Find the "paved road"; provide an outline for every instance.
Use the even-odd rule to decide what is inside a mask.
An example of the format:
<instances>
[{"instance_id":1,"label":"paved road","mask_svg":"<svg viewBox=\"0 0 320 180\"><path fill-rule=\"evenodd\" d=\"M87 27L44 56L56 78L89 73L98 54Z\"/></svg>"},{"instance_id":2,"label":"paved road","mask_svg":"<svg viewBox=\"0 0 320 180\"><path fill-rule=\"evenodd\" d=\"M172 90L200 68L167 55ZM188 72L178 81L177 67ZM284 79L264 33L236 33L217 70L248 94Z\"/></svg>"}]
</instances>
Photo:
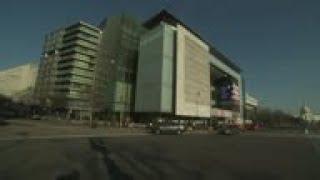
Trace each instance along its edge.
<instances>
[{"instance_id":1,"label":"paved road","mask_svg":"<svg viewBox=\"0 0 320 180\"><path fill-rule=\"evenodd\" d=\"M319 139L299 137L273 137L253 136L187 135L183 136L165 135L158 136L152 135L145 136L130 136L98 138L49 139L0 141L0 179L8 180L13 179L93 179L97 180L102 179L222 179L286 179L290 180L299 179L320 179L319 162Z\"/></svg>"}]
</instances>

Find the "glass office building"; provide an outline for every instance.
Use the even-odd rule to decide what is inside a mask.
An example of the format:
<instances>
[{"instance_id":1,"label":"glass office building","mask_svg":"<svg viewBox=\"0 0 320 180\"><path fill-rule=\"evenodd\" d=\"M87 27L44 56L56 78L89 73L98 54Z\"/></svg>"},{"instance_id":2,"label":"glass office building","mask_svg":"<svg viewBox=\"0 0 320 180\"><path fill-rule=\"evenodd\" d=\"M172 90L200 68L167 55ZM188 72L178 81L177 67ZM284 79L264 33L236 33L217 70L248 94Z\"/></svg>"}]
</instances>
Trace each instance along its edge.
<instances>
[{"instance_id":1,"label":"glass office building","mask_svg":"<svg viewBox=\"0 0 320 180\"><path fill-rule=\"evenodd\" d=\"M35 92L35 96L37 100L39 105L47 107L51 107L52 105L52 101L55 99L54 88L56 78L57 64L60 59L59 52L59 50L62 46L62 41L64 33L64 29L62 28L57 30L56 30L49 33L45 35L45 38L42 53L38 70L38 74L36 82Z\"/></svg>"},{"instance_id":2,"label":"glass office building","mask_svg":"<svg viewBox=\"0 0 320 180\"><path fill-rule=\"evenodd\" d=\"M243 82L240 68L233 63L199 35L182 22L166 11L162 11L144 23L144 26L149 30L142 37L140 41L135 107L135 111L139 119L153 119L158 117L166 119L186 119L190 120L201 119L205 120L214 119L223 119L235 123L242 123L243 118L244 90Z\"/></svg>"},{"instance_id":3,"label":"glass office building","mask_svg":"<svg viewBox=\"0 0 320 180\"><path fill-rule=\"evenodd\" d=\"M122 15L109 18L101 23L100 28L103 29L103 33L98 55L96 69L96 95L95 101L97 108L110 114L117 118L130 118L134 109L136 74L136 68L138 57L139 40L141 35L145 30L140 22L128 15L122 14Z\"/></svg>"},{"instance_id":4,"label":"glass office building","mask_svg":"<svg viewBox=\"0 0 320 180\"><path fill-rule=\"evenodd\" d=\"M93 85L94 75L95 60L98 46L100 42L101 32L98 28L84 22L79 22L65 28L62 28L46 35L41 63L39 71L37 87L39 95L39 99L41 104L54 109L63 109L70 115L76 118L80 117L82 112L91 111L91 90Z\"/></svg>"},{"instance_id":5,"label":"glass office building","mask_svg":"<svg viewBox=\"0 0 320 180\"><path fill-rule=\"evenodd\" d=\"M79 113L86 111L99 114L107 114L109 118L122 120L127 119L143 120L148 121L156 118L177 119L196 119L200 120L221 119L239 123L243 120L244 108L244 84L240 68L232 62L198 34L174 16L165 11L160 12L143 23L130 16L124 14L107 18L97 27L81 22L59 30L53 35L46 39L42 64L50 64L40 70L41 72L49 69L50 73L40 73L40 79L53 78L49 81L45 81L54 95L44 95L44 97L53 99L54 104L58 107L63 107L75 116Z\"/></svg>"}]
</instances>

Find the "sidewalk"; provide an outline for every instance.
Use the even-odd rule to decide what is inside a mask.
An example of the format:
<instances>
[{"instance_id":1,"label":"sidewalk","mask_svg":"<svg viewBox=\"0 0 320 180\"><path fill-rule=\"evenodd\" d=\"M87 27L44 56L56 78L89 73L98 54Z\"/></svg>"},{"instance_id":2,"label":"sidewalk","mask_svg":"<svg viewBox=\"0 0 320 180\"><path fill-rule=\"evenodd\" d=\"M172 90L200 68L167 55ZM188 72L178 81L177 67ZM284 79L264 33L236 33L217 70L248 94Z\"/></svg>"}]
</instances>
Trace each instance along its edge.
<instances>
[{"instance_id":1,"label":"sidewalk","mask_svg":"<svg viewBox=\"0 0 320 180\"><path fill-rule=\"evenodd\" d=\"M10 120L6 126L0 126L0 138L4 139L9 138L28 138L51 137L71 137L94 136L114 136L135 135L139 135L148 133L146 129L138 128L123 128L109 127L99 126L96 128L91 128L87 126L82 125L64 124L58 121L56 123L53 121L44 121L38 120L40 121L28 120Z\"/></svg>"}]
</instances>

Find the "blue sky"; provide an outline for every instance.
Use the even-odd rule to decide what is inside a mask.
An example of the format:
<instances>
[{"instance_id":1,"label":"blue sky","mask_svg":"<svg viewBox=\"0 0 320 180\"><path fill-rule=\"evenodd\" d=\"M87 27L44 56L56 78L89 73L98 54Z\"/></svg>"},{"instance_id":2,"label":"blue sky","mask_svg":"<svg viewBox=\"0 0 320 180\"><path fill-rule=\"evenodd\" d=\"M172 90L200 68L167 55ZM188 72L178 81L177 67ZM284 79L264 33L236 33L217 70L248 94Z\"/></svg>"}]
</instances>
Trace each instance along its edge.
<instances>
[{"instance_id":1,"label":"blue sky","mask_svg":"<svg viewBox=\"0 0 320 180\"><path fill-rule=\"evenodd\" d=\"M104 17L126 12L138 17L139 19L144 20L164 8L175 15L212 43L243 69L247 85L247 91L260 99L262 105L280 109L297 114L299 106L306 102L316 111L320 111L320 70L320 45L320 21L320 2L315 0L263 0L244 0L240 1L230 0L130 0L80 0L76 1L54 0L30 0L26 1L8 0L2 0L0 7L0 20L1 24L0 35L0 69L10 67L36 59L40 57L44 34L59 27L81 20L97 25Z\"/></svg>"}]
</instances>

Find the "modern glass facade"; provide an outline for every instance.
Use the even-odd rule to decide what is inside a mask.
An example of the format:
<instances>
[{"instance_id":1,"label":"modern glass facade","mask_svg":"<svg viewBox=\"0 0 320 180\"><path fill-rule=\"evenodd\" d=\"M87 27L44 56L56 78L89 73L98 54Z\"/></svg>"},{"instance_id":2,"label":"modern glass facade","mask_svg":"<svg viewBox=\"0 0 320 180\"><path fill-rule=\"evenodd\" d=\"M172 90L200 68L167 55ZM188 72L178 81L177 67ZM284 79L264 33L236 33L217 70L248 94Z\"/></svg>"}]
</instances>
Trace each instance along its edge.
<instances>
[{"instance_id":1,"label":"modern glass facade","mask_svg":"<svg viewBox=\"0 0 320 180\"><path fill-rule=\"evenodd\" d=\"M219 110L231 110L231 118L238 120L243 117L244 88L240 69L196 33L183 23L167 12L163 11L142 24L130 16L124 14L108 18L102 22L98 28L82 22L70 26L50 34L46 38L44 50L43 64L40 69L40 79L44 79L48 86L44 87L45 97L54 99L55 106L62 107L75 111L103 112L120 119L139 116L145 114L156 116L164 116L172 118L179 117L201 119L216 117ZM222 100L221 92L227 88L232 88L230 97L232 101ZM222 78L217 75L218 70L229 77L227 81L219 82ZM52 91L52 96L47 93ZM49 74L45 71L49 69Z\"/></svg>"},{"instance_id":2,"label":"modern glass facade","mask_svg":"<svg viewBox=\"0 0 320 180\"><path fill-rule=\"evenodd\" d=\"M136 74L136 67L138 56L139 39L144 30L141 24L135 19L129 16L123 14L123 15L112 17L100 25L103 30L103 33L99 51L97 60L96 73L96 79L95 88L97 95L95 100L97 107L103 111L107 111L119 115L128 115L133 111L134 103L134 97Z\"/></svg>"},{"instance_id":3,"label":"modern glass facade","mask_svg":"<svg viewBox=\"0 0 320 180\"><path fill-rule=\"evenodd\" d=\"M57 99L65 100L67 102L59 101L64 104L56 104L59 106L64 106L71 110L79 111L84 110L91 110L91 92L93 84L94 76L95 61L97 50L100 40L101 35L101 31L97 28L84 22L80 22L65 28L65 33L63 37L63 44L60 50L60 55L61 59L58 61L57 70L57 74L55 84L55 90Z\"/></svg>"},{"instance_id":4,"label":"modern glass facade","mask_svg":"<svg viewBox=\"0 0 320 180\"><path fill-rule=\"evenodd\" d=\"M144 24L149 31L142 36L140 43L137 77L137 88L135 106L135 110L143 120L144 115L155 118L160 117L172 119L212 119L220 117L221 113L226 118L225 114L228 114L228 118L234 123L241 123L243 116L243 89L241 73L240 69L214 48L198 34L191 30L190 28L167 12L162 11ZM220 98L222 90L228 88L229 97L225 99ZM228 78L215 78L217 70L221 70ZM221 80L218 88L217 79Z\"/></svg>"},{"instance_id":5,"label":"modern glass facade","mask_svg":"<svg viewBox=\"0 0 320 180\"><path fill-rule=\"evenodd\" d=\"M93 85L95 61L98 46L100 41L101 31L96 27L83 22L80 22L46 35L43 54L38 77L40 92L46 93L42 95L47 98L44 103L50 102L51 106L55 108L64 108L68 110L87 110L91 108L90 93Z\"/></svg>"},{"instance_id":6,"label":"modern glass facade","mask_svg":"<svg viewBox=\"0 0 320 180\"><path fill-rule=\"evenodd\" d=\"M45 41L43 47L42 55L40 59L39 69L38 70L38 74L36 82L35 95L37 99L39 105L51 107L55 98L54 87L56 78L57 64L60 59L59 53L59 49L61 48L63 43L62 42L63 36L65 32L64 29L59 29L57 30L52 32L45 35Z\"/></svg>"},{"instance_id":7,"label":"modern glass facade","mask_svg":"<svg viewBox=\"0 0 320 180\"><path fill-rule=\"evenodd\" d=\"M138 69L137 76L137 83L135 107L135 112L174 113L174 87L175 83L174 79L175 41L175 36L174 27L171 26L164 23L161 24L148 32L142 36L140 44L139 55Z\"/></svg>"}]
</instances>

